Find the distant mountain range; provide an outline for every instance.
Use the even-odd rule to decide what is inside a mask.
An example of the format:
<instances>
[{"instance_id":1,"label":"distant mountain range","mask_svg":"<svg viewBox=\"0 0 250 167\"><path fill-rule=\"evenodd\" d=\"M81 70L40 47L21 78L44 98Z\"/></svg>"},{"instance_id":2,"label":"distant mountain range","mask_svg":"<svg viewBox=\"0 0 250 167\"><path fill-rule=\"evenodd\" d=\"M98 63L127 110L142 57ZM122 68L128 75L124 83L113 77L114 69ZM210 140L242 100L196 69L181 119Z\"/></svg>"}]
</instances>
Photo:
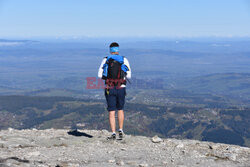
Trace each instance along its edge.
<instances>
[{"instance_id":1,"label":"distant mountain range","mask_svg":"<svg viewBox=\"0 0 250 167\"><path fill-rule=\"evenodd\" d=\"M14 40L0 39L0 46L18 46L24 44L30 43L34 43L38 41L28 40Z\"/></svg>"},{"instance_id":2,"label":"distant mountain range","mask_svg":"<svg viewBox=\"0 0 250 167\"><path fill-rule=\"evenodd\" d=\"M214 94L227 95L245 99L250 101L250 73L219 73L215 74L211 74L192 78L190 78L184 82L185 81L180 81L180 87L183 89L189 90L194 92L205 93L210 93Z\"/></svg>"},{"instance_id":3,"label":"distant mountain range","mask_svg":"<svg viewBox=\"0 0 250 167\"><path fill-rule=\"evenodd\" d=\"M172 137L181 139L185 138L189 139L193 139L246 146L250 147L250 121L249 108L235 107L229 106L215 107L208 101L208 105L204 107L199 107L194 105L190 107L176 104L174 107L168 106L162 106L132 103L127 103L125 110L126 114L125 127L126 133L150 136L157 135L164 137ZM40 129L55 128L71 128L100 129L109 129L108 118L108 113L105 109L104 100L84 100L65 97L47 97L15 96L0 96L0 129L6 129L9 127L20 129L25 128L36 128Z\"/></svg>"}]
</instances>

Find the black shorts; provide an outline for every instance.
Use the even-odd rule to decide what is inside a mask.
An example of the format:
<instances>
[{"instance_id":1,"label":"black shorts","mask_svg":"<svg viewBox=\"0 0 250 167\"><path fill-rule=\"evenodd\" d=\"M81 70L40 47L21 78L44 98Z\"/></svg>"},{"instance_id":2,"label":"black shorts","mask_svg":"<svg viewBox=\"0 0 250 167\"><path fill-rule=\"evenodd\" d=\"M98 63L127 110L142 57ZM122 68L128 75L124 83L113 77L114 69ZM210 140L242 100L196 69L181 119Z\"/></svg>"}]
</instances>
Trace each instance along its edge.
<instances>
[{"instance_id":1,"label":"black shorts","mask_svg":"<svg viewBox=\"0 0 250 167\"><path fill-rule=\"evenodd\" d=\"M125 87L123 88L117 88L115 87L111 89L105 89L105 95L107 103L107 110L109 111L122 110L124 108L126 92L126 88Z\"/></svg>"}]
</instances>

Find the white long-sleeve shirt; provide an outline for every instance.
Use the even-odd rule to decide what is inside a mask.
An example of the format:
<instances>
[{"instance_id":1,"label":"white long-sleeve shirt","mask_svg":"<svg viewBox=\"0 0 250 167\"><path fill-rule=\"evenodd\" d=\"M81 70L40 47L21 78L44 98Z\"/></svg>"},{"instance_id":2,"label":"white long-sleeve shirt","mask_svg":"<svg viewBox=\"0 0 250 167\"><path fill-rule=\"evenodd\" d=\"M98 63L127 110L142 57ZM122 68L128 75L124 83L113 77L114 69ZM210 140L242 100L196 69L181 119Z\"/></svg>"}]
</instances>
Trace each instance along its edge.
<instances>
[{"instance_id":1,"label":"white long-sleeve shirt","mask_svg":"<svg viewBox=\"0 0 250 167\"><path fill-rule=\"evenodd\" d=\"M131 79L131 70L129 62L127 59L127 58L124 57L124 63L128 68L129 70L125 73L127 73L126 78ZM102 78L103 70L103 66L106 62L107 58L105 58L103 59L98 71L98 78ZM126 87L126 85L122 84L121 87Z\"/></svg>"}]
</instances>

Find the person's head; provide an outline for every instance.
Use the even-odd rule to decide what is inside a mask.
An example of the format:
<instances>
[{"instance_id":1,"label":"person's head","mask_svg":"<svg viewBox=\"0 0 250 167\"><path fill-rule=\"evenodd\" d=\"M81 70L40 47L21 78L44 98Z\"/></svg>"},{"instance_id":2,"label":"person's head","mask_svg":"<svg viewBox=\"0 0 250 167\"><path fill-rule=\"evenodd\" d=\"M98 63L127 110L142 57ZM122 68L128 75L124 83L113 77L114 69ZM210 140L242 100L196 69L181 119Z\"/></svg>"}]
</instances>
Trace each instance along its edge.
<instances>
[{"instance_id":1,"label":"person's head","mask_svg":"<svg viewBox=\"0 0 250 167\"><path fill-rule=\"evenodd\" d=\"M119 54L119 44L115 42L114 42L110 44L110 53L113 54Z\"/></svg>"}]
</instances>

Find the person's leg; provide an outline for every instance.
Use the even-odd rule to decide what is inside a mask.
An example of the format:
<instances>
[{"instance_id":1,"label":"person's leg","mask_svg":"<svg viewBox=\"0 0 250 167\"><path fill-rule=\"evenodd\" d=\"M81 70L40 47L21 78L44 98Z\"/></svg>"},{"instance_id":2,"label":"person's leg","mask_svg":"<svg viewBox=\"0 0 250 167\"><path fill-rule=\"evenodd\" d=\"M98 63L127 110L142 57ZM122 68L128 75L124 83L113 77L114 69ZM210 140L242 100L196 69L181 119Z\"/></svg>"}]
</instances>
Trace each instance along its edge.
<instances>
[{"instance_id":1,"label":"person's leg","mask_svg":"<svg viewBox=\"0 0 250 167\"><path fill-rule=\"evenodd\" d=\"M121 89L117 89L117 102L116 106L118 110L118 114L119 128L119 135L121 135L123 134L123 130L124 118L124 112L123 110L125 102L126 88L119 88ZM123 136L119 136L121 137Z\"/></svg>"},{"instance_id":2,"label":"person's leg","mask_svg":"<svg viewBox=\"0 0 250 167\"><path fill-rule=\"evenodd\" d=\"M123 129L124 115L124 111L122 110L118 110L118 115L119 129L122 130Z\"/></svg>"},{"instance_id":3,"label":"person's leg","mask_svg":"<svg viewBox=\"0 0 250 167\"><path fill-rule=\"evenodd\" d=\"M115 122L115 118L116 102L116 95L114 89L111 89L107 90L106 88L105 93L105 95L107 103L107 109L109 112L109 121L111 130L114 135L116 131L114 130L116 130L115 127L116 123Z\"/></svg>"},{"instance_id":4,"label":"person's leg","mask_svg":"<svg viewBox=\"0 0 250 167\"><path fill-rule=\"evenodd\" d=\"M115 111L109 111L109 121L112 133L115 133L116 131L115 124L116 126L115 119Z\"/></svg>"}]
</instances>

